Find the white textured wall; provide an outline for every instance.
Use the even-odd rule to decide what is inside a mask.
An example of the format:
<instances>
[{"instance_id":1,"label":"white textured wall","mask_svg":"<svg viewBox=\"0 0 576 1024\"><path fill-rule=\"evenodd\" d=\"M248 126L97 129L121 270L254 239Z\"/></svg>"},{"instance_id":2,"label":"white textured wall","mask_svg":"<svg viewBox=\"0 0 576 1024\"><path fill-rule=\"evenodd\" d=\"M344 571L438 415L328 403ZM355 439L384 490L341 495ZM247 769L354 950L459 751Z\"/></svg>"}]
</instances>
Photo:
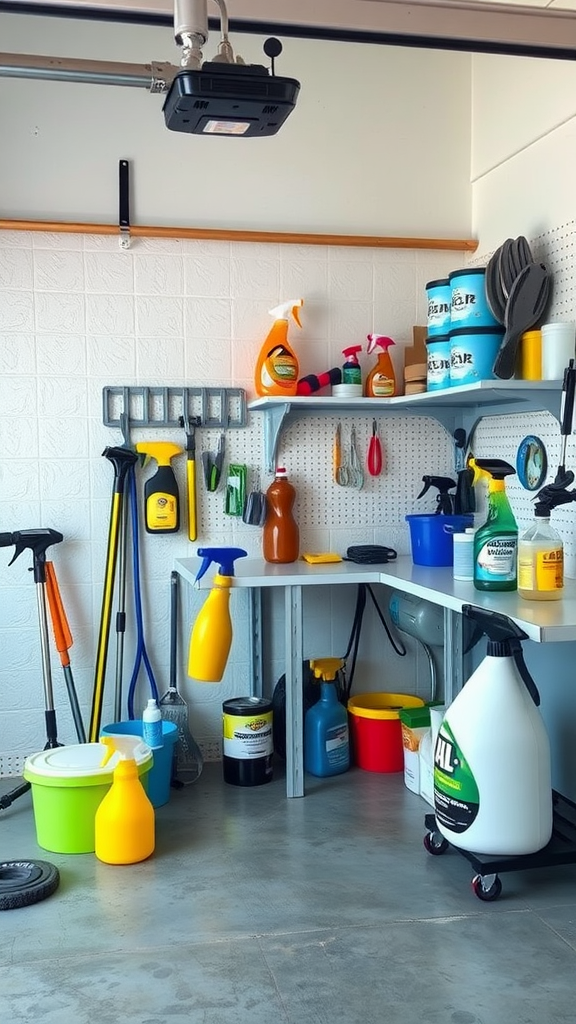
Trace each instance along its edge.
<instances>
[{"instance_id":1,"label":"white textured wall","mask_svg":"<svg viewBox=\"0 0 576 1024\"><path fill-rule=\"evenodd\" d=\"M117 216L117 163L122 157L132 161L134 199L132 217L134 223L394 235L469 237L470 225L469 141L470 55L397 48L287 39L276 70L302 82L297 108L275 138L247 140L185 136L165 129L161 98L136 89L0 78L0 178L1 212L4 217L114 222ZM4 51L144 63L154 59L179 64L180 54L169 29L0 14L0 47ZM263 63L261 39L239 35L232 42L249 63ZM204 51L207 58L216 53L217 37L212 35ZM457 134L449 129L451 122L459 125Z\"/></svg>"},{"instance_id":2,"label":"white textured wall","mask_svg":"<svg viewBox=\"0 0 576 1024\"><path fill-rule=\"evenodd\" d=\"M362 341L372 329L396 337L400 363L403 343L411 339L411 325L425 317L425 282L462 263L459 254L385 250L136 240L128 252L119 251L116 238L3 231L0 244L0 532L48 525L62 532L66 541L52 551L73 636L72 666L85 714L90 708L104 571L113 472L101 453L106 445L121 443L120 433L102 425L101 392L104 385L133 384L177 385L234 384L252 388L251 372L270 320L267 310L289 295L304 295L303 332L294 332L293 342L302 357L302 372L340 364L342 345ZM424 472L448 473L453 465L448 435L435 422L396 415L382 420L381 429L388 461L387 474L358 491L341 492L329 481L335 420L298 420L286 431L281 450L297 488L303 549L331 548L343 552L351 543L385 542L409 552L404 514L413 508ZM0 770L18 769L23 755L44 746L43 700L35 598L26 555L9 568L10 549L0 552ZM169 575L174 559L195 553L184 531L177 535L142 537L144 601L149 651L162 690L168 683ZM204 744L219 746L222 699L249 691L246 593L233 595L235 641L228 671L220 687L184 679L185 650L181 650L180 681L190 702L193 734ZM429 695L426 665L393 656L373 613L368 612L355 689L406 689ZM352 621L355 587L306 596L306 655L343 655ZM260 555L260 531L223 514L223 490L208 496L199 483L199 543L235 544ZM262 421L256 412L247 428L228 433L227 459L247 463L253 472L262 465ZM265 681L269 689L282 670L282 611L275 605ZM61 740L74 741L60 666L54 659L54 680ZM103 720L111 719L115 642L112 636ZM372 417L354 417L362 455L366 452ZM202 595L187 592L184 639ZM215 448L218 431L199 431L198 450ZM183 432L155 430L154 438L184 442ZM125 686L131 674L134 624L127 645ZM184 490L184 459L174 465ZM144 677L136 706L147 695ZM150 431L137 430L133 440L143 440Z\"/></svg>"}]
</instances>

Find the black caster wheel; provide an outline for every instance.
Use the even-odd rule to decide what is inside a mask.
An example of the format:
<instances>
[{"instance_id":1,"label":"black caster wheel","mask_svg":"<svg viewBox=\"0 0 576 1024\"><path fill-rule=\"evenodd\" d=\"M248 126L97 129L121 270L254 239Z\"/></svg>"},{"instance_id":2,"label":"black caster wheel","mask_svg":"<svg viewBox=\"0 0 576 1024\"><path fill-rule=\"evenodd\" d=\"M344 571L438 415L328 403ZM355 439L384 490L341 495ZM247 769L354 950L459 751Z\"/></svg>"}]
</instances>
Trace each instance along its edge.
<instances>
[{"instance_id":1,"label":"black caster wheel","mask_svg":"<svg viewBox=\"0 0 576 1024\"><path fill-rule=\"evenodd\" d=\"M497 874L484 875L475 875L471 883L473 891L477 898L483 901L490 902L495 901L501 895L502 889L502 882Z\"/></svg>"},{"instance_id":2,"label":"black caster wheel","mask_svg":"<svg viewBox=\"0 0 576 1024\"><path fill-rule=\"evenodd\" d=\"M439 856L445 853L449 846L449 842L438 832L428 832L423 839L424 846L428 853L435 856Z\"/></svg>"}]
</instances>

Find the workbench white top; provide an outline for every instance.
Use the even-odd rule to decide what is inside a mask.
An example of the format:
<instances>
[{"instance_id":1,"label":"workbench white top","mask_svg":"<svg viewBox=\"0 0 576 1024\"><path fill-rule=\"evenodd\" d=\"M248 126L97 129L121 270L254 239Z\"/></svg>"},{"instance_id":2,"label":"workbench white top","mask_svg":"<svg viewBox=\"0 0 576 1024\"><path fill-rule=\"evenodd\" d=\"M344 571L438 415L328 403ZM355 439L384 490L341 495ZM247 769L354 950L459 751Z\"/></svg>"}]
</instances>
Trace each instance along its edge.
<instances>
[{"instance_id":1,"label":"workbench white top","mask_svg":"<svg viewBox=\"0 0 576 1024\"><path fill-rule=\"evenodd\" d=\"M514 621L536 642L569 641L576 640L576 581L566 579L563 598L559 601L537 602L522 600L517 592L487 593L476 590L473 583L453 580L452 569L414 565L410 557L404 556L391 563L379 565L360 565L350 562L310 564L302 560L284 565L274 565L259 559L237 559L234 587L247 588L334 585L366 583L382 584L419 597L457 612L467 603L505 614ZM175 560L175 568L184 580L193 584L201 561L198 557ZM209 588L216 569L214 565L198 584L201 589Z\"/></svg>"}]
</instances>

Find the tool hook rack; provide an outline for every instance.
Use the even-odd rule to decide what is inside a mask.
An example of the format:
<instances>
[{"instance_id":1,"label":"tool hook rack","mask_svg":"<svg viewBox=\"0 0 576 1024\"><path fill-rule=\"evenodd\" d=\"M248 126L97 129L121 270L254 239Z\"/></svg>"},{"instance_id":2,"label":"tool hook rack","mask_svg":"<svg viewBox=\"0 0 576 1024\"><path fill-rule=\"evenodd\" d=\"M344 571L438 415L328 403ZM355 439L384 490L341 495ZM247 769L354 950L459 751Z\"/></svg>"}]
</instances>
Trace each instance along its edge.
<instances>
[{"instance_id":1,"label":"tool hook rack","mask_svg":"<svg viewBox=\"0 0 576 1024\"><path fill-rule=\"evenodd\" d=\"M553 832L549 843L541 850L532 854L517 856L506 856L478 854L455 847L453 848L469 861L477 873L471 882L474 893L482 901L490 902L498 899L502 892L502 883L499 875L504 872L543 868L576 862L576 804L553 790ZM437 829L435 814L426 814L425 819L425 826L428 831L424 837L424 846L428 853L437 856L444 854L452 846Z\"/></svg>"}]
</instances>

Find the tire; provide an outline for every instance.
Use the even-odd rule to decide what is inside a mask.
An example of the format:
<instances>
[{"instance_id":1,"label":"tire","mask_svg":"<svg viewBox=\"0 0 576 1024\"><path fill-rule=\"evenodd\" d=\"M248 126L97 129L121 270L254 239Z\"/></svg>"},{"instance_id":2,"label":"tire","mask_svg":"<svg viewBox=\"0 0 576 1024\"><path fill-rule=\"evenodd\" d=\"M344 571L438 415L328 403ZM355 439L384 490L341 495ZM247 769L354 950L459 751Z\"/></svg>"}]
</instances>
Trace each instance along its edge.
<instances>
[{"instance_id":1,"label":"tire","mask_svg":"<svg viewBox=\"0 0 576 1024\"><path fill-rule=\"evenodd\" d=\"M49 862L41 861L5 861L0 863L0 911L20 908L34 904L52 895L58 887L60 880L60 876L57 868Z\"/></svg>"},{"instance_id":2,"label":"tire","mask_svg":"<svg viewBox=\"0 0 576 1024\"><path fill-rule=\"evenodd\" d=\"M502 882L497 874L492 876L475 875L471 882L474 893L480 901L490 902L495 901L501 895L502 889ZM485 885L485 878L493 878L491 884Z\"/></svg>"},{"instance_id":3,"label":"tire","mask_svg":"<svg viewBox=\"0 0 576 1024\"><path fill-rule=\"evenodd\" d=\"M437 832L429 832L424 836L423 841L424 846L428 853L434 856L439 856L445 853L449 847L449 842Z\"/></svg>"}]
</instances>

